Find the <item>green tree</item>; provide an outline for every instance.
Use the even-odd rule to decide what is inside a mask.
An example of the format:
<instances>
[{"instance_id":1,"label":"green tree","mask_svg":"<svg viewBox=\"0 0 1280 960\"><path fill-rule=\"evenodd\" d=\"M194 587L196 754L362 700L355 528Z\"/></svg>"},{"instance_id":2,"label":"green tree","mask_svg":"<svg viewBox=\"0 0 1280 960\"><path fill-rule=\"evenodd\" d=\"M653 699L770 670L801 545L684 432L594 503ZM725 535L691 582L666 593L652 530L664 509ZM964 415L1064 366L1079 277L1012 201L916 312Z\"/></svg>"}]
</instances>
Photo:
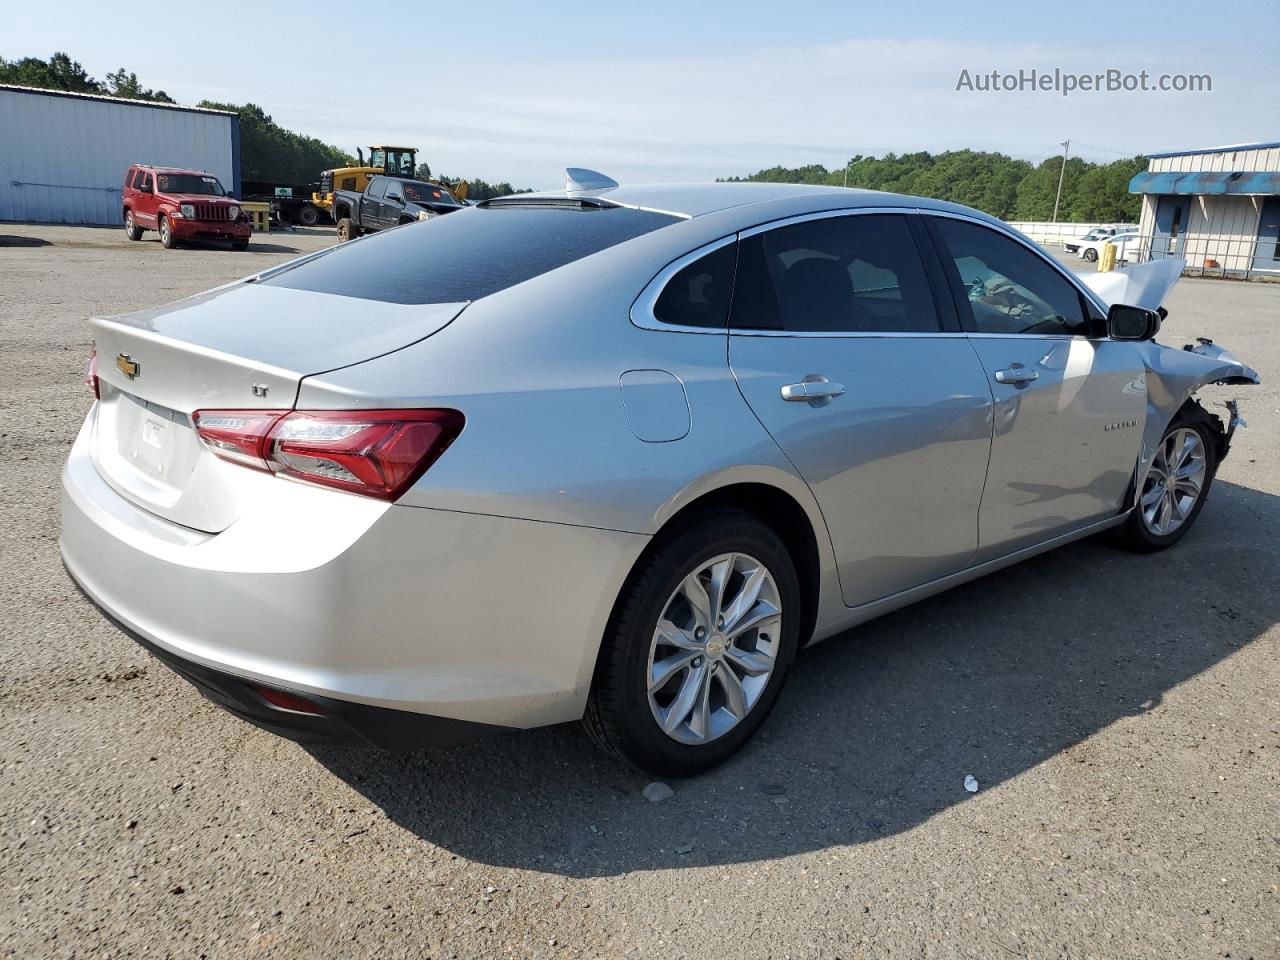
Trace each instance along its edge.
<instances>
[{"instance_id":1,"label":"green tree","mask_svg":"<svg viewBox=\"0 0 1280 960\"><path fill-rule=\"evenodd\" d=\"M478 202L496 197L532 192L531 188L515 188L508 182L489 183L481 179L477 178L468 180L467 200ZM459 182L455 178L441 177L442 181L451 184Z\"/></svg>"},{"instance_id":2,"label":"green tree","mask_svg":"<svg viewBox=\"0 0 1280 960\"><path fill-rule=\"evenodd\" d=\"M1069 219L1080 222L1138 222L1141 210L1141 195L1128 193L1128 186L1133 176L1147 169L1148 161L1142 157L1119 159L1108 164L1093 166L1080 178L1075 195L1068 209Z\"/></svg>"},{"instance_id":3,"label":"green tree","mask_svg":"<svg viewBox=\"0 0 1280 960\"><path fill-rule=\"evenodd\" d=\"M242 105L206 101L200 102L199 107L236 112L240 118L241 175L244 180L289 183L308 183L318 180L322 170L355 164L354 158L340 149L313 138L281 128L260 106L250 103Z\"/></svg>"},{"instance_id":4,"label":"green tree","mask_svg":"<svg viewBox=\"0 0 1280 960\"><path fill-rule=\"evenodd\" d=\"M72 60L65 52L55 52L47 62L33 56L9 62L0 57L0 83L11 84L80 93L101 94L105 92L103 85L88 75L80 63Z\"/></svg>"},{"instance_id":5,"label":"green tree","mask_svg":"<svg viewBox=\"0 0 1280 960\"><path fill-rule=\"evenodd\" d=\"M1003 219L1048 220L1052 215L1062 157L1051 157L1036 166L1000 153L964 150L932 154L923 151L907 154L888 153L881 157L854 155L845 167L829 170L819 164L795 168L772 167L744 177L731 177L727 180L842 185L853 187L929 197L965 204ZM1126 159L1103 165L1092 164L1080 158L1067 159L1058 219L1100 222L1123 222L1137 219L1141 199L1128 193L1128 182L1147 165L1142 158Z\"/></svg>"},{"instance_id":6,"label":"green tree","mask_svg":"<svg viewBox=\"0 0 1280 960\"><path fill-rule=\"evenodd\" d=\"M177 102L163 90L153 90L144 87L139 81L136 74L122 67L115 71L106 75L106 90L112 96L140 100L169 103Z\"/></svg>"},{"instance_id":7,"label":"green tree","mask_svg":"<svg viewBox=\"0 0 1280 960\"><path fill-rule=\"evenodd\" d=\"M1091 165L1076 156L1067 160L1064 169L1062 156L1058 155L1045 160L1031 171L1018 186L1014 218L1019 220L1036 221L1049 221L1053 215L1060 174L1062 183L1058 219L1067 220L1065 213L1079 197L1078 190L1080 180Z\"/></svg>"}]
</instances>

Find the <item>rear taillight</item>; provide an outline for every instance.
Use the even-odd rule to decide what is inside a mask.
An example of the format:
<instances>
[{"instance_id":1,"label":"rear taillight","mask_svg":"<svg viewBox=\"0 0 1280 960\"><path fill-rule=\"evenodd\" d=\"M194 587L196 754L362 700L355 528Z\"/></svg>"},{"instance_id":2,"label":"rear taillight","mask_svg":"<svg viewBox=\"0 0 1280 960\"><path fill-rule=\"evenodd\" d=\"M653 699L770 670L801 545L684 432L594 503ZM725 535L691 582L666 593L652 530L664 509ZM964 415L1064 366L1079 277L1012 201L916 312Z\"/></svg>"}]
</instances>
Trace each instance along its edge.
<instances>
[{"instance_id":1,"label":"rear taillight","mask_svg":"<svg viewBox=\"0 0 1280 960\"><path fill-rule=\"evenodd\" d=\"M197 433L213 453L232 462L376 498L395 500L422 475L460 433L466 419L456 410L434 409L426 410L311 411L207 410L192 414Z\"/></svg>"},{"instance_id":2,"label":"rear taillight","mask_svg":"<svg viewBox=\"0 0 1280 960\"><path fill-rule=\"evenodd\" d=\"M100 399L100 387L97 369L97 356L95 347L91 352L84 369L83 379L85 384L93 393L96 399Z\"/></svg>"}]
</instances>

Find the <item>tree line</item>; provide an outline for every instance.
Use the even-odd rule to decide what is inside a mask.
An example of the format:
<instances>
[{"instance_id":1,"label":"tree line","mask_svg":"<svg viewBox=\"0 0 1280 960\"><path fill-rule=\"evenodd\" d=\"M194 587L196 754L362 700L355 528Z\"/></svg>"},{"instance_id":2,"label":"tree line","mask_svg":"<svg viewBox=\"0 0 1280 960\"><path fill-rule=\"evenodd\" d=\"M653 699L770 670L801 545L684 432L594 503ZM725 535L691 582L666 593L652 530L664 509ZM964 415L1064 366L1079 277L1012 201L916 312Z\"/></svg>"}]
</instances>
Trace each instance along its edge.
<instances>
[{"instance_id":1,"label":"tree line","mask_svg":"<svg viewBox=\"0 0 1280 960\"><path fill-rule=\"evenodd\" d=\"M854 155L847 166L847 186L935 198L971 206L1005 220L1050 220L1061 171L1062 191L1057 220L1071 222L1137 222L1142 204L1139 196L1128 193L1129 180L1148 166L1144 157L1123 158L1103 165L1069 157L1064 168L1061 154L1036 164L993 152L959 150L933 154L924 151L905 154L888 153L881 157ZM846 168L829 169L816 164L797 168L772 167L744 177L724 178L732 182L750 181L812 184L841 186L845 183Z\"/></svg>"},{"instance_id":2,"label":"tree line","mask_svg":"<svg viewBox=\"0 0 1280 960\"><path fill-rule=\"evenodd\" d=\"M71 60L66 53L56 52L46 61L30 56L9 62L0 56L0 83L157 102L176 103L165 91L145 88L135 74L122 67L117 71L108 73L104 82L90 76L79 62Z\"/></svg>"},{"instance_id":3,"label":"tree line","mask_svg":"<svg viewBox=\"0 0 1280 960\"><path fill-rule=\"evenodd\" d=\"M322 170L352 165L357 161L346 151L318 139L280 127L262 107L254 103L236 104L203 100L196 106L237 113L240 119L241 176L243 180L290 184L307 184L317 181ZM47 61L32 56L10 61L0 58L0 83L163 103L176 103L165 91L146 88L134 73L123 68L107 74L104 82L89 75L82 65L62 52L55 52ZM478 178L470 181L469 198L477 200L528 190L518 190L506 182L490 184ZM420 168L429 172L429 167L423 163Z\"/></svg>"}]
</instances>

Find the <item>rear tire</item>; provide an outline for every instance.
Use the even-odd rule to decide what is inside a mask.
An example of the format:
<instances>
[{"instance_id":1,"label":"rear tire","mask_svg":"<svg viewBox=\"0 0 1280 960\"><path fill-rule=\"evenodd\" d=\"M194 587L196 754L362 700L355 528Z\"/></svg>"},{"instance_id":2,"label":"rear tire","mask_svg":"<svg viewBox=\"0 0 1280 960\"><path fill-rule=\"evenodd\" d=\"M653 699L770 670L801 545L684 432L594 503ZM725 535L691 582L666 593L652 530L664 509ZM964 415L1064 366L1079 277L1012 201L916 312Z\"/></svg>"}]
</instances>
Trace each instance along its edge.
<instances>
[{"instance_id":1,"label":"rear tire","mask_svg":"<svg viewBox=\"0 0 1280 960\"><path fill-rule=\"evenodd\" d=\"M1091 248L1085 250L1082 255L1083 259L1088 262L1096 262L1098 259L1098 253L1095 249Z\"/></svg>"},{"instance_id":2,"label":"rear tire","mask_svg":"<svg viewBox=\"0 0 1280 960\"><path fill-rule=\"evenodd\" d=\"M1141 483L1137 484L1135 506L1125 523L1117 529L1116 540L1120 546L1136 552L1149 553L1166 549L1177 543L1192 527L1204 506L1218 465L1217 455L1220 432L1216 419L1197 403L1189 402L1180 410L1163 434L1155 456Z\"/></svg>"},{"instance_id":3,"label":"rear tire","mask_svg":"<svg viewBox=\"0 0 1280 960\"><path fill-rule=\"evenodd\" d=\"M347 242L359 236L359 228L355 227L352 221L349 217L343 217L338 220L336 230L339 243Z\"/></svg>"},{"instance_id":4,"label":"rear tire","mask_svg":"<svg viewBox=\"0 0 1280 960\"><path fill-rule=\"evenodd\" d=\"M795 564L775 531L747 512L720 507L693 520L682 529L656 540L632 573L617 600L602 645L584 719L587 731L603 749L653 776L693 777L725 761L754 735L774 707L799 644L803 602Z\"/></svg>"},{"instance_id":5,"label":"rear tire","mask_svg":"<svg viewBox=\"0 0 1280 960\"><path fill-rule=\"evenodd\" d=\"M140 241L144 230L136 226L132 210L125 211L124 222L124 228L127 238L131 241Z\"/></svg>"},{"instance_id":6,"label":"rear tire","mask_svg":"<svg viewBox=\"0 0 1280 960\"><path fill-rule=\"evenodd\" d=\"M319 221L319 211L313 206L308 205L300 208L297 212L297 222L301 225L309 227L315 226Z\"/></svg>"},{"instance_id":7,"label":"rear tire","mask_svg":"<svg viewBox=\"0 0 1280 960\"><path fill-rule=\"evenodd\" d=\"M178 242L176 238L173 234L171 225L169 219L162 214L159 219L158 226L161 244L166 249L174 249L178 246Z\"/></svg>"}]
</instances>

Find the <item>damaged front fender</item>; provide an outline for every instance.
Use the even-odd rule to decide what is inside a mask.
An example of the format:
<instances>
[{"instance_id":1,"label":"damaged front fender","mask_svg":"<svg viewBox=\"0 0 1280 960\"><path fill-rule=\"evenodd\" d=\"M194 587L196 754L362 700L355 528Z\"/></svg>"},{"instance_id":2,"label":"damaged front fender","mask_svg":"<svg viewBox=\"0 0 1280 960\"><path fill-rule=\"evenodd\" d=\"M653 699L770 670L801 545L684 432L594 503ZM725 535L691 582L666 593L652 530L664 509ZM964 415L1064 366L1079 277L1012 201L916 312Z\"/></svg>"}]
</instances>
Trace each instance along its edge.
<instances>
[{"instance_id":1,"label":"damaged front fender","mask_svg":"<svg viewBox=\"0 0 1280 960\"><path fill-rule=\"evenodd\" d=\"M1203 337L1179 350L1150 341L1138 344L1146 367L1147 413L1138 477L1144 475L1159 442L1172 419L1199 388L1209 384L1260 384L1260 375L1231 352ZM1229 400L1226 405L1231 414L1230 420L1221 433L1218 452L1218 463L1226 456L1236 427L1246 425L1239 413L1237 401Z\"/></svg>"}]
</instances>

